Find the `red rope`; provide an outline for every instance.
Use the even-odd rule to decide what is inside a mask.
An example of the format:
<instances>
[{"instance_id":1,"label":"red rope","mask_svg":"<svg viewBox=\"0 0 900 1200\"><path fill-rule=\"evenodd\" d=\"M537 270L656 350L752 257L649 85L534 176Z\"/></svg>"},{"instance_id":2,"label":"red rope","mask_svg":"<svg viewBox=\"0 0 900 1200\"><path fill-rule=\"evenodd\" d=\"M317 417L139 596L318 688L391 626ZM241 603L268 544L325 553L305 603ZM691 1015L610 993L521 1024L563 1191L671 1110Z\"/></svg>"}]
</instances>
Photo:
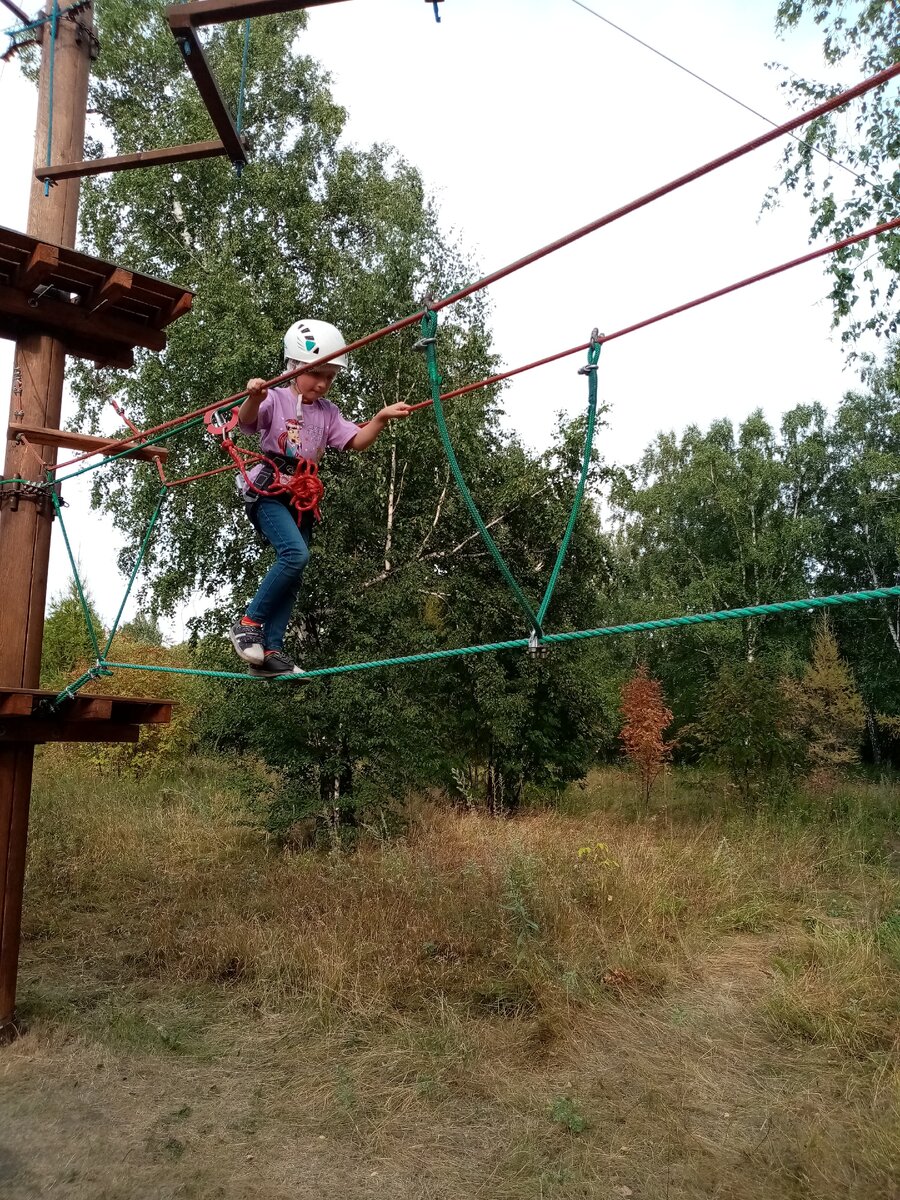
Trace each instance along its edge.
<instances>
[{"instance_id":1,"label":"red rope","mask_svg":"<svg viewBox=\"0 0 900 1200\"><path fill-rule=\"evenodd\" d=\"M432 304L431 309L438 311L468 296L611 223L751 152L844 105L900 75L900 61L782 124L693 170L486 276L472 284ZM423 313L419 311L370 334L351 342L319 360L322 365L341 355L354 351L410 326L419 320ZM144 431L141 436L146 437L168 430L194 418L237 403L250 395L246 389L225 399L185 414ZM305 366L276 376L265 384L266 388L277 386L294 378L307 368ZM139 440L137 435L114 443L120 449L125 449ZM98 448L62 465L69 466L100 453Z\"/></svg>"},{"instance_id":2,"label":"red rope","mask_svg":"<svg viewBox=\"0 0 900 1200\"><path fill-rule=\"evenodd\" d=\"M601 343L609 342L748 286L852 245L900 227L900 216L867 230L810 252L788 262L766 270L645 319L608 334L601 335L597 340ZM587 350L592 343L586 342L512 369L442 394L441 399L445 401L461 396L535 368ZM410 407L415 411L432 405L433 401L429 398Z\"/></svg>"},{"instance_id":3,"label":"red rope","mask_svg":"<svg viewBox=\"0 0 900 1200\"><path fill-rule=\"evenodd\" d=\"M258 496L266 498L285 498L295 510L299 525L303 512L311 511L317 521L321 517L319 506L325 490L314 461L302 458L297 459L293 474L284 475L275 462L264 455L249 452L238 446L227 436L222 437L222 446L240 472L247 489ZM268 466L273 470L273 482L267 487L259 488L247 472L247 461L250 457Z\"/></svg>"}]
</instances>

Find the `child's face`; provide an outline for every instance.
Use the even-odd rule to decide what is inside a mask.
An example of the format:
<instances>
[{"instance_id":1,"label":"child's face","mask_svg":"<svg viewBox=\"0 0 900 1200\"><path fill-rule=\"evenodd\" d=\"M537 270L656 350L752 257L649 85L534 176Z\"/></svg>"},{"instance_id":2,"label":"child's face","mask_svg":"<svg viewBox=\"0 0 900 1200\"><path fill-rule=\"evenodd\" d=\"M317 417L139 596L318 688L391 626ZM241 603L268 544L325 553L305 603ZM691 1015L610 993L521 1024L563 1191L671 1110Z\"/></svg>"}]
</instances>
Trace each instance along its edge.
<instances>
[{"instance_id":1,"label":"child's face","mask_svg":"<svg viewBox=\"0 0 900 1200\"><path fill-rule=\"evenodd\" d=\"M327 363L321 366L313 366L299 374L292 382L294 389L305 403L310 403L326 395L340 368Z\"/></svg>"}]
</instances>

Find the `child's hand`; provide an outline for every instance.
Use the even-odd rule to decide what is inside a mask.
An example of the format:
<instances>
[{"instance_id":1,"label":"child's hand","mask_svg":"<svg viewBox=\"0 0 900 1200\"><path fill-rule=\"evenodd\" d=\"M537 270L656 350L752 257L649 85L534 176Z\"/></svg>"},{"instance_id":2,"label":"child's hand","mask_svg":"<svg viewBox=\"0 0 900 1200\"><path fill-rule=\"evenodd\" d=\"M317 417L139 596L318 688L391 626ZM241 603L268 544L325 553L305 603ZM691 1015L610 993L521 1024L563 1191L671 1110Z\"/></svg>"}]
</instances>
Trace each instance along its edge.
<instances>
[{"instance_id":1,"label":"child's hand","mask_svg":"<svg viewBox=\"0 0 900 1200\"><path fill-rule=\"evenodd\" d=\"M378 417L385 424L392 420L404 418L408 417L412 411L411 406L402 402L387 406L379 412Z\"/></svg>"},{"instance_id":2,"label":"child's hand","mask_svg":"<svg viewBox=\"0 0 900 1200\"><path fill-rule=\"evenodd\" d=\"M247 385L247 389L250 399L261 404L265 399L267 395L266 380L259 378L255 378L248 381Z\"/></svg>"}]
</instances>

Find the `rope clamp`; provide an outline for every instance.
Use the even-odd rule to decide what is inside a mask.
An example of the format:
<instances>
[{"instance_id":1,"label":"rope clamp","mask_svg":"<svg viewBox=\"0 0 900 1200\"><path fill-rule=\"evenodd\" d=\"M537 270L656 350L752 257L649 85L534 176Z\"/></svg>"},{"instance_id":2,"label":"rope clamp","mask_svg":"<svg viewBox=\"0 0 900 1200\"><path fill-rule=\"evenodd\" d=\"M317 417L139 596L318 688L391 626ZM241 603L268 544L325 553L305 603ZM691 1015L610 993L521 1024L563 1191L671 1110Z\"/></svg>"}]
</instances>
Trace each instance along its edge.
<instances>
[{"instance_id":1,"label":"rope clamp","mask_svg":"<svg viewBox=\"0 0 900 1200\"><path fill-rule=\"evenodd\" d=\"M549 652L549 648L543 643L541 634L540 636L536 630L532 630L528 641L527 652L530 657L537 658L543 658L547 656Z\"/></svg>"},{"instance_id":2,"label":"rope clamp","mask_svg":"<svg viewBox=\"0 0 900 1200\"><path fill-rule=\"evenodd\" d=\"M423 351L427 350L428 346L436 344L437 338L433 336L418 339L411 348L415 351Z\"/></svg>"}]
</instances>

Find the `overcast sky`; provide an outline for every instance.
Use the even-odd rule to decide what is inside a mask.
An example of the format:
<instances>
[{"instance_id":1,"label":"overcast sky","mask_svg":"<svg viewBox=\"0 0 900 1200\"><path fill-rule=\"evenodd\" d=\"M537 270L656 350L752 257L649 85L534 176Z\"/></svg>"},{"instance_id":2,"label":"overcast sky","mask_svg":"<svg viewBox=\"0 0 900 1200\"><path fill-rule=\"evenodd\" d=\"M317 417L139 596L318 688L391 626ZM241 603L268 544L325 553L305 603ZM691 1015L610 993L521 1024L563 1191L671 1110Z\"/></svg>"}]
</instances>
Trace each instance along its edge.
<instances>
[{"instance_id":1,"label":"overcast sky","mask_svg":"<svg viewBox=\"0 0 900 1200\"><path fill-rule=\"evenodd\" d=\"M358 144L389 142L421 170L440 207L444 224L487 273L760 134L766 124L631 41L571 0L443 0L439 25L423 0L358 0L314 9L301 47L331 71L335 97L349 110L348 139ZM584 341L595 324L606 333L806 252L809 216L801 196L790 197L782 209L759 216L766 189L777 177L781 144L776 142L493 286L491 322L498 350L509 367ZM737 423L758 406L774 421L793 404L817 400L832 408L856 378L845 369L839 340L831 329L823 265L816 262L607 345L601 355L600 396L612 409L599 439L606 458L632 463L656 432L728 416ZM818 33L813 27L781 41L774 35L775 0L590 0L590 7L779 122L789 115L773 59L801 74L822 75ZM512 380L504 399L510 425L536 449L550 440L557 411L579 412L586 402L586 383L576 372L581 361L568 360ZM25 229L35 97L14 63L0 67L4 186L0 201L0 224ZM114 532L73 488L66 522L103 616L111 618L124 584L110 578ZM51 565L51 592L66 587L67 564L57 535ZM7 394L12 360L10 343L0 343L0 374Z\"/></svg>"}]
</instances>

